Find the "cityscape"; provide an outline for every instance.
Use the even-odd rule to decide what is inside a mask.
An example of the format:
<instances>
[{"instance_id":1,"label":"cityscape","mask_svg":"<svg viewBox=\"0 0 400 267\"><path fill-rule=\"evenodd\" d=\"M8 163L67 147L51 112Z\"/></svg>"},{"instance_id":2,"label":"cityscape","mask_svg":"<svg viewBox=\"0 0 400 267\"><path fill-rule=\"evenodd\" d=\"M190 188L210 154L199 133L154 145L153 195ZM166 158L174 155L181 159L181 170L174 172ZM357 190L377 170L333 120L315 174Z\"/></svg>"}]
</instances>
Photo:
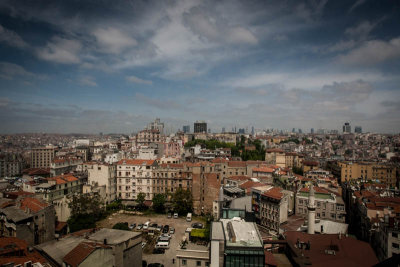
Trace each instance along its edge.
<instances>
[{"instance_id":1,"label":"cityscape","mask_svg":"<svg viewBox=\"0 0 400 267\"><path fill-rule=\"evenodd\" d=\"M400 266L400 6L400 2L385 0L320 1L204 0L145 1L141 0L92 1L88 0L51 1L4 0L0 5L0 267L84 267L88 266L149 267Z\"/></svg>"}]
</instances>

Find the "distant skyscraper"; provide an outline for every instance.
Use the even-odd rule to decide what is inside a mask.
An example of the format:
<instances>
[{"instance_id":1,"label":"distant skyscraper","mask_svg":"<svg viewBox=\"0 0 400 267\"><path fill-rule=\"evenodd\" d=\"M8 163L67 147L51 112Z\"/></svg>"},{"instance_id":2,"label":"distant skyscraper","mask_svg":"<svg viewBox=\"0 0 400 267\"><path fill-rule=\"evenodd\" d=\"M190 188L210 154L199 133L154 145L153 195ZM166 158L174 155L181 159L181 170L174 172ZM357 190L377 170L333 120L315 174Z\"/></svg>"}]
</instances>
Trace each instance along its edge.
<instances>
[{"instance_id":1,"label":"distant skyscraper","mask_svg":"<svg viewBox=\"0 0 400 267\"><path fill-rule=\"evenodd\" d=\"M161 123L159 118L156 118L155 121L148 124L147 127L148 130L157 130L162 134L164 130L164 123Z\"/></svg>"},{"instance_id":2,"label":"distant skyscraper","mask_svg":"<svg viewBox=\"0 0 400 267\"><path fill-rule=\"evenodd\" d=\"M351 127L349 122L346 122L343 126L343 133L351 133Z\"/></svg>"},{"instance_id":3,"label":"distant skyscraper","mask_svg":"<svg viewBox=\"0 0 400 267\"><path fill-rule=\"evenodd\" d=\"M253 125L252 127L251 133L254 137L255 134L255 130Z\"/></svg>"},{"instance_id":4,"label":"distant skyscraper","mask_svg":"<svg viewBox=\"0 0 400 267\"><path fill-rule=\"evenodd\" d=\"M362 133L362 127L360 126L355 126L355 133Z\"/></svg>"},{"instance_id":5,"label":"distant skyscraper","mask_svg":"<svg viewBox=\"0 0 400 267\"><path fill-rule=\"evenodd\" d=\"M183 132L185 133L189 133L190 131L190 125L186 125L184 126L183 127Z\"/></svg>"},{"instance_id":6,"label":"distant skyscraper","mask_svg":"<svg viewBox=\"0 0 400 267\"><path fill-rule=\"evenodd\" d=\"M314 134L314 128L311 128L311 134Z\"/></svg>"},{"instance_id":7,"label":"distant skyscraper","mask_svg":"<svg viewBox=\"0 0 400 267\"><path fill-rule=\"evenodd\" d=\"M302 129L299 128L298 131L298 133L302 134L300 133L302 133Z\"/></svg>"},{"instance_id":8,"label":"distant skyscraper","mask_svg":"<svg viewBox=\"0 0 400 267\"><path fill-rule=\"evenodd\" d=\"M245 129L243 128L239 128L238 132L239 131L238 133L241 134L245 134Z\"/></svg>"},{"instance_id":9,"label":"distant skyscraper","mask_svg":"<svg viewBox=\"0 0 400 267\"><path fill-rule=\"evenodd\" d=\"M211 129L209 127L208 132L209 133L211 133Z\"/></svg>"},{"instance_id":10,"label":"distant skyscraper","mask_svg":"<svg viewBox=\"0 0 400 267\"><path fill-rule=\"evenodd\" d=\"M207 133L207 123L204 121L196 121L194 124L194 133Z\"/></svg>"},{"instance_id":11,"label":"distant skyscraper","mask_svg":"<svg viewBox=\"0 0 400 267\"><path fill-rule=\"evenodd\" d=\"M222 127L222 133L225 133L225 127Z\"/></svg>"},{"instance_id":12,"label":"distant skyscraper","mask_svg":"<svg viewBox=\"0 0 400 267\"><path fill-rule=\"evenodd\" d=\"M294 132L296 131L294 127L292 130L292 133L296 133Z\"/></svg>"}]
</instances>

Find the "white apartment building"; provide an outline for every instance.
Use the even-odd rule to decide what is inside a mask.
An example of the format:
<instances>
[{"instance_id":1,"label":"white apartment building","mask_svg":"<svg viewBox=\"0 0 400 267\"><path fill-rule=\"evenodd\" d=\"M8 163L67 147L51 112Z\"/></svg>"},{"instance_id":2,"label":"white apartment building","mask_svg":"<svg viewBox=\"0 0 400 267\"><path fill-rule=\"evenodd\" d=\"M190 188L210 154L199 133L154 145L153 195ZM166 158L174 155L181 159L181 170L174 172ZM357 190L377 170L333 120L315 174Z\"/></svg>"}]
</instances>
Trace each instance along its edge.
<instances>
[{"instance_id":1,"label":"white apartment building","mask_svg":"<svg viewBox=\"0 0 400 267\"><path fill-rule=\"evenodd\" d=\"M105 195L100 195L104 200L106 204L110 203L117 198L116 187L116 165L112 165L105 163L86 163L88 167L87 169L88 173L88 184L91 188L92 193L94 191L100 192ZM104 190L101 190L100 187L104 187Z\"/></svg>"},{"instance_id":2,"label":"white apartment building","mask_svg":"<svg viewBox=\"0 0 400 267\"><path fill-rule=\"evenodd\" d=\"M135 200L139 193L146 193L146 200L152 200L153 194L152 185L153 173L157 166L157 162L155 160L133 159L121 159L117 164L117 193L119 199L128 200Z\"/></svg>"}]
</instances>

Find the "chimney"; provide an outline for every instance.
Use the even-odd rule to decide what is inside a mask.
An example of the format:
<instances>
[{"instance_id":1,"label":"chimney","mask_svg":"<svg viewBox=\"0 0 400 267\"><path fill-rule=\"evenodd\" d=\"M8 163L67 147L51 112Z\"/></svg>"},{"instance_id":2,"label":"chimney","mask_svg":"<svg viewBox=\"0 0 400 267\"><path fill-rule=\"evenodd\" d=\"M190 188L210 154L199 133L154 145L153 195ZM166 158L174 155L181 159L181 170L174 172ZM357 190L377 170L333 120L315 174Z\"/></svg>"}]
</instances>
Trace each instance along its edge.
<instances>
[{"instance_id":1,"label":"chimney","mask_svg":"<svg viewBox=\"0 0 400 267\"><path fill-rule=\"evenodd\" d=\"M104 243L103 241L104 245L107 245L107 239L104 239Z\"/></svg>"}]
</instances>

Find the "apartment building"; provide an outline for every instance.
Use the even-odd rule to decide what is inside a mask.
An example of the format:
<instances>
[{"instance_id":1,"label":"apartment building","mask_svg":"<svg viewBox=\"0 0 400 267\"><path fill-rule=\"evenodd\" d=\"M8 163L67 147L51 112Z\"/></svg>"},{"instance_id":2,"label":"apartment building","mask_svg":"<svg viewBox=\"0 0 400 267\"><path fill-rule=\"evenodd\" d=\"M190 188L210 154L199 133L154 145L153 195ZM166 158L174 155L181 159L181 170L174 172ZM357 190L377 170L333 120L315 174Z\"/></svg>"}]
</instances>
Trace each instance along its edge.
<instances>
[{"instance_id":1,"label":"apartment building","mask_svg":"<svg viewBox=\"0 0 400 267\"><path fill-rule=\"evenodd\" d=\"M82 164L83 160L79 158L56 158L55 160L54 158L50 165L50 172L51 176L56 176L72 172L76 170L78 165Z\"/></svg>"},{"instance_id":2,"label":"apartment building","mask_svg":"<svg viewBox=\"0 0 400 267\"><path fill-rule=\"evenodd\" d=\"M382 183L390 187L396 187L397 183L397 179L400 178L396 176L397 171L396 173L397 168L392 165L381 164L377 165L372 166L372 180L381 182Z\"/></svg>"},{"instance_id":3,"label":"apartment building","mask_svg":"<svg viewBox=\"0 0 400 267\"><path fill-rule=\"evenodd\" d=\"M152 189L154 194L163 193L173 193L179 188L186 190L192 190L192 173L189 168L186 167L185 164L164 164L159 165L154 171L153 176L153 182Z\"/></svg>"},{"instance_id":4,"label":"apartment building","mask_svg":"<svg viewBox=\"0 0 400 267\"><path fill-rule=\"evenodd\" d=\"M117 164L116 174L117 182L117 194L118 198L125 200L136 200L138 193L146 193L146 200L152 200L154 194L152 188L154 175L153 174L158 164L156 160L128 159L121 159Z\"/></svg>"},{"instance_id":5,"label":"apartment building","mask_svg":"<svg viewBox=\"0 0 400 267\"><path fill-rule=\"evenodd\" d=\"M0 232L1 236L10 237L15 237L26 241L30 245L36 245L54 239L55 229L55 211L53 205L47 203L31 196L27 196L13 200L1 199L3 205L0 209Z\"/></svg>"},{"instance_id":6,"label":"apartment building","mask_svg":"<svg viewBox=\"0 0 400 267\"><path fill-rule=\"evenodd\" d=\"M314 187L315 193L315 204L316 208L315 212L316 216L315 215L316 219L332 220L333 221L344 223L345 221L346 214L344 201L343 201L342 197L336 195L323 188L318 187ZM302 188L296 195L296 215L306 217L308 212L307 208L308 202L309 188Z\"/></svg>"},{"instance_id":7,"label":"apartment building","mask_svg":"<svg viewBox=\"0 0 400 267\"><path fill-rule=\"evenodd\" d=\"M7 153L3 153L5 154L0 154L0 177L11 177L16 176L21 174L24 167L25 166L24 161L21 155L17 154Z\"/></svg>"},{"instance_id":8,"label":"apartment building","mask_svg":"<svg viewBox=\"0 0 400 267\"><path fill-rule=\"evenodd\" d=\"M31 151L31 168L50 168L52 162L55 156L55 153L56 147L50 145L45 147L33 148Z\"/></svg>"},{"instance_id":9,"label":"apartment building","mask_svg":"<svg viewBox=\"0 0 400 267\"><path fill-rule=\"evenodd\" d=\"M159 130L157 129L147 129L139 132L136 137L136 145L139 146L148 146L152 143L159 143L163 141Z\"/></svg>"},{"instance_id":10,"label":"apartment building","mask_svg":"<svg viewBox=\"0 0 400 267\"><path fill-rule=\"evenodd\" d=\"M88 185L93 193L93 191L105 192L100 195L106 204L108 204L117 199L117 192L116 187L117 189L116 176L116 165L113 165L105 163L98 163L94 162L92 163L88 163ZM103 188L103 191L98 189Z\"/></svg>"}]
</instances>

